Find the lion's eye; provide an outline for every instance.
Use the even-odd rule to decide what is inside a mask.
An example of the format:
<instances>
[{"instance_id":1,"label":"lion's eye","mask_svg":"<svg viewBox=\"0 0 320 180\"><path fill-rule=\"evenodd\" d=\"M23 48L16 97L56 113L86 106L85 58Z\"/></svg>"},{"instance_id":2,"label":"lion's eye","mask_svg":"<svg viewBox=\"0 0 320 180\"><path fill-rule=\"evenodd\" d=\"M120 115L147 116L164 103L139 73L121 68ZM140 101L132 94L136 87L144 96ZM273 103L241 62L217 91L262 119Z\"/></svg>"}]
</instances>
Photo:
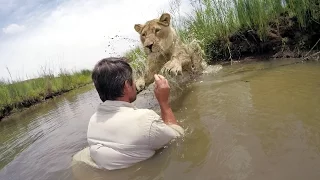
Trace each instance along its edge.
<instances>
[{"instance_id":1,"label":"lion's eye","mask_svg":"<svg viewBox=\"0 0 320 180\"><path fill-rule=\"evenodd\" d=\"M162 29L157 28L156 30L155 28L155 31L156 33L160 31Z\"/></svg>"},{"instance_id":2,"label":"lion's eye","mask_svg":"<svg viewBox=\"0 0 320 180\"><path fill-rule=\"evenodd\" d=\"M146 33L143 33L142 36L145 37L146 35Z\"/></svg>"}]
</instances>

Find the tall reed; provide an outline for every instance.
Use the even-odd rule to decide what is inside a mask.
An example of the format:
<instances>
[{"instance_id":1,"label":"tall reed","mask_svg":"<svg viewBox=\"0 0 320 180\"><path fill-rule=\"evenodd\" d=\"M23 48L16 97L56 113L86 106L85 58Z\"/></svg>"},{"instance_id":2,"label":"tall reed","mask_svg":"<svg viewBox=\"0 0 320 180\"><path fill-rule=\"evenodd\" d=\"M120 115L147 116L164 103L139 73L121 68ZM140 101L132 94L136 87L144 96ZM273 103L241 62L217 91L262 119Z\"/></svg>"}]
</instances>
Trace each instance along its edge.
<instances>
[{"instance_id":1,"label":"tall reed","mask_svg":"<svg viewBox=\"0 0 320 180\"><path fill-rule=\"evenodd\" d=\"M190 4L192 5L192 12L188 14L187 18L176 20L179 21L184 21L179 23L182 26L178 31L181 37L185 38L185 34L191 35L202 42L202 47L205 49L214 42L221 42L221 46L228 47L229 43L229 37L233 34L245 30L253 30L257 32L261 40L264 41L270 30L270 22L272 21L278 23L278 18L282 13L287 12L290 17L296 16L301 27L302 28L307 26L308 21L314 21L320 24L320 6L318 0L200 0L198 1L190 0Z\"/></svg>"}]
</instances>

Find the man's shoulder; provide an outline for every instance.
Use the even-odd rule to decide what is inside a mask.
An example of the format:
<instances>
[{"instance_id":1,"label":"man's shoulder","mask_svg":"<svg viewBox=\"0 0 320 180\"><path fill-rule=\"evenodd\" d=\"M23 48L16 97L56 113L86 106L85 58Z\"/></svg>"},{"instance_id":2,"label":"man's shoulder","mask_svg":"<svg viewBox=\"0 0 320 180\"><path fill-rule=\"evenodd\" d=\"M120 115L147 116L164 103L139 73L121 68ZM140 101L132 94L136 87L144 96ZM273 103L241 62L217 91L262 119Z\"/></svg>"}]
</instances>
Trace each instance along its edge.
<instances>
[{"instance_id":1,"label":"man's shoulder","mask_svg":"<svg viewBox=\"0 0 320 180\"><path fill-rule=\"evenodd\" d=\"M139 110L138 108L134 110L137 111L137 112L146 114L151 115L158 115L154 110L148 109L142 109L144 108L140 109Z\"/></svg>"},{"instance_id":2,"label":"man's shoulder","mask_svg":"<svg viewBox=\"0 0 320 180\"><path fill-rule=\"evenodd\" d=\"M101 120L101 119L105 120L111 118L120 118L124 120L133 120L137 119L141 122L142 121L146 121L151 122L155 120L160 120L161 118L154 110L142 108L131 108L133 109L128 109L119 111L107 112L103 111L99 111L99 110L92 114L90 118L90 122L97 121Z\"/></svg>"},{"instance_id":3,"label":"man's shoulder","mask_svg":"<svg viewBox=\"0 0 320 180\"><path fill-rule=\"evenodd\" d=\"M141 120L144 120L149 122L151 123L153 121L161 119L161 117L154 111L150 109L136 109L134 110L137 115L136 117L141 117L140 121Z\"/></svg>"},{"instance_id":4,"label":"man's shoulder","mask_svg":"<svg viewBox=\"0 0 320 180\"><path fill-rule=\"evenodd\" d=\"M96 120L97 116L97 112L94 112L89 119L89 123Z\"/></svg>"}]
</instances>

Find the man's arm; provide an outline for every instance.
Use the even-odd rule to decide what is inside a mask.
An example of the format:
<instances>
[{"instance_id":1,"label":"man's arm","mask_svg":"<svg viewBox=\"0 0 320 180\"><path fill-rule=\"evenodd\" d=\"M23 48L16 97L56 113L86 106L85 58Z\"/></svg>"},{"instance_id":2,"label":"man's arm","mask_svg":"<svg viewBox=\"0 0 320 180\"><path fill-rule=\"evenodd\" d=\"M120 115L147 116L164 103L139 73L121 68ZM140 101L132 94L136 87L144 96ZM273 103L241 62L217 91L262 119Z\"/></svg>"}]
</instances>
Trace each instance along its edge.
<instances>
[{"instance_id":1,"label":"man's arm","mask_svg":"<svg viewBox=\"0 0 320 180\"><path fill-rule=\"evenodd\" d=\"M172 140L176 138L184 135L184 131L182 127L179 126L173 113L169 103L169 98L170 88L168 82L163 76L159 75L154 75L155 79L155 88L154 92L157 99L159 103L161 110L161 117L153 111L149 111L153 113L150 116L152 117L153 121L150 128L149 134L150 142L149 140L149 145L151 148L156 150L164 146Z\"/></svg>"},{"instance_id":2,"label":"man's arm","mask_svg":"<svg viewBox=\"0 0 320 180\"><path fill-rule=\"evenodd\" d=\"M160 104L161 114L161 116L165 124L169 125L172 124L177 124L178 126L178 124L175 117L169 104L162 103L164 104Z\"/></svg>"},{"instance_id":3,"label":"man's arm","mask_svg":"<svg viewBox=\"0 0 320 180\"><path fill-rule=\"evenodd\" d=\"M161 117L165 124L178 124L170 106L169 102L170 88L167 79L160 75L155 74L157 75L154 75L155 81L155 88L154 92L157 99L159 103L161 111Z\"/></svg>"},{"instance_id":4,"label":"man's arm","mask_svg":"<svg viewBox=\"0 0 320 180\"><path fill-rule=\"evenodd\" d=\"M157 113L151 110L150 110L148 114L149 118L153 120L152 121L149 131L148 136L149 134L149 147L155 150L159 149L163 147L169 143L172 140L176 139L176 138L184 136L184 129L178 125L176 124L171 123L167 124Z\"/></svg>"}]
</instances>

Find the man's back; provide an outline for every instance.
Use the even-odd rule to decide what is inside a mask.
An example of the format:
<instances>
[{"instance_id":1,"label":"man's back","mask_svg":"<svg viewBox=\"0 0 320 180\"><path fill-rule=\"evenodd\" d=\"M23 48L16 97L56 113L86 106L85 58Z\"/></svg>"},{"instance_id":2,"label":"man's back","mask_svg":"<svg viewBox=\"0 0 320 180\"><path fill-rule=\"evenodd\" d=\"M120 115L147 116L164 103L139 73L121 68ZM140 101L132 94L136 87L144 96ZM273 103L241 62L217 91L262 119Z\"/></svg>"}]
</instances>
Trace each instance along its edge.
<instances>
[{"instance_id":1,"label":"man's back","mask_svg":"<svg viewBox=\"0 0 320 180\"><path fill-rule=\"evenodd\" d=\"M158 114L151 110L145 109L137 109L130 103L122 101L106 101L98 107L97 112L91 117L88 128L87 136L90 149L90 155L94 162L101 168L110 169L108 170L126 168L136 163L147 159L154 155L155 151L183 133L183 129L177 126L172 126L177 128L173 128L165 124Z\"/></svg>"}]
</instances>

